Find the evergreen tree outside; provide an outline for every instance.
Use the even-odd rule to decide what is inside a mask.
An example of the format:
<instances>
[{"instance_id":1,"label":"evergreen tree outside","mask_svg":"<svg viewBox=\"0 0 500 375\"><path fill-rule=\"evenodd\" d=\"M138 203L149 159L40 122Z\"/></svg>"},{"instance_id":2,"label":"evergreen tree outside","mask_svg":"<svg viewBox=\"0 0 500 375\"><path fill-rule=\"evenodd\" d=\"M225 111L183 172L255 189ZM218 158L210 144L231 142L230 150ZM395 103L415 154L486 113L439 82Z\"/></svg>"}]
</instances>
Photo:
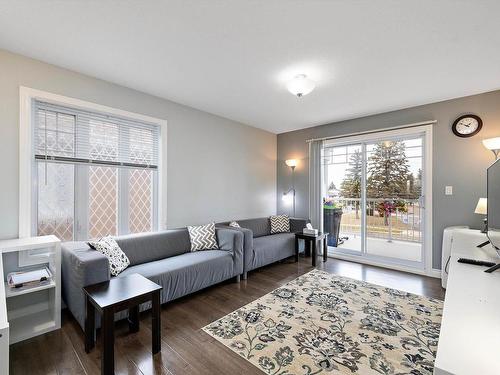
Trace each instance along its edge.
<instances>
[{"instance_id":1,"label":"evergreen tree outside","mask_svg":"<svg viewBox=\"0 0 500 375\"><path fill-rule=\"evenodd\" d=\"M414 183L413 188L411 191L411 198L416 199L417 199L421 196L422 192L422 170L420 167L418 170L416 179L414 179Z\"/></svg>"},{"instance_id":2,"label":"evergreen tree outside","mask_svg":"<svg viewBox=\"0 0 500 375\"><path fill-rule=\"evenodd\" d=\"M349 167L346 171L346 177L342 182L340 188L340 196L347 198L356 198L359 200L355 201L356 219L359 219L359 213L360 203L359 198L361 198L361 185L362 163L362 155L360 150L356 150L350 157L349 163Z\"/></svg>"},{"instance_id":3,"label":"evergreen tree outside","mask_svg":"<svg viewBox=\"0 0 500 375\"><path fill-rule=\"evenodd\" d=\"M422 172L420 168L416 176L410 171L410 162L405 152L406 146L405 141L390 141L376 143L368 159L366 189L367 199L379 199L373 208L370 204L366 213L373 216L375 209L380 216L385 218L384 223L388 226L388 213L396 209L403 213L408 209L406 199L416 199L420 197L422 188ZM357 150L350 157L344 178L340 185L340 196L349 199L355 199L354 204L356 211L356 219L359 219L359 215L361 192L362 166L363 162L361 150Z\"/></svg>"},{"instance_id":4,"label":"evergreen tree outside","mask_svg":"<svg viewBox=\"0 0 500 375\"><path fill-rule=\"evenodd\" d=\"M410 198L411 194L408 187L408 177L410 173L409 164L408 160L405 154L405 144L401 141L394 141L392 142L383 142L377 143L369 160L368 169L367 190L367 196L370 198L386 198L390 199L403 198Z\"/></svg>"},{"instance_id":5,"label":"evergreen tree outside","mask_svg":"<svg viewBox=\"0 0 500 375\"><path fill-rule=\"evenodd\" d=\"M406 211L407 207L406 202L398 199L405 198L407 199L412 198L415 191L415 180L413 175L410 171L408 158L405 153L406 144L402 141L377 142L369 160L367 186L367 196L370 198L383 198L385 202L380 202L376 207L380 216L384 217L384 224L388 226L390 213L396 208L400 211Z\"/></svg>"},{"instance_id":6,"label":"evergreen tree outside","mask_svg":"<svg viewBox=\"0 0 500 375\"><path fill-rule=\"evenodd\" d=\"M340 188L340 193L342 197L349 198L361 198L361 184L362 162L362 156L360 150L356 150L350 157L349 163L349 167L346 171L346 176L342 182Z\"/></svg>"}]
</instances>

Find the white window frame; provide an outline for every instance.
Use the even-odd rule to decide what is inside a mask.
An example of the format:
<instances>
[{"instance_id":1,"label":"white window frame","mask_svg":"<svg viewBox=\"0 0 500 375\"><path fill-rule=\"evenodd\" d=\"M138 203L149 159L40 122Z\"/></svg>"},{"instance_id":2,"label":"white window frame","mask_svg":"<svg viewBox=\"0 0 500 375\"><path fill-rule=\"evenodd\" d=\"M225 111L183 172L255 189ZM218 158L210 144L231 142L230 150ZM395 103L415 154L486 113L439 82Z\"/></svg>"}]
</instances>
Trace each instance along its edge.
<instances>
[{"instance_id":1,"label":"white window frame","mask_svg":"<svg viewBox=\"0 0 500 375\"><path fill-rule=\"evenodd\" d=\"M152 117L102 105L31 88L20 86L20 106L19 147L19 238L34 236L33 229L34 215L36 202L34 200L33 191L36 187L37 182L34 176L34 138L35 118L33 108L34 101L38 100L54 104L76 108L88 111L102 112L131 119L159 125L159 160L157 174L157 184L153 184L153 189L157 189L156 194L156 204L153 204L153 211L157 219L153 230L166 229L167 225L166 216L166 185L164 181L164 175L166 175L166 154L163 149L167 143L167 121Z\"/></svg>"}]
</instances>

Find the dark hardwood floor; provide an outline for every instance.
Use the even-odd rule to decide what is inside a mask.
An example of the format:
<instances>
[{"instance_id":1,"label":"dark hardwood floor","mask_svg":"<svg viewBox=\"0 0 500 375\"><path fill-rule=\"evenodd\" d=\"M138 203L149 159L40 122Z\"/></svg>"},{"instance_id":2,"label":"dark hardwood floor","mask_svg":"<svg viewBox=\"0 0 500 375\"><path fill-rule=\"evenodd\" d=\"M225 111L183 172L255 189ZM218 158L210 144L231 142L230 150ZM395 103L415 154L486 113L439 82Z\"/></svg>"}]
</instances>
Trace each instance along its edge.
<instances>
[{"instance_id":1,"label":"dark hardwood floor","mask_svg":"<svg viewBox=\"0 0 500 375\"><path fill-rule=\"evenodd\" d=\"M118 322L116 326L115 357L115 374L228 374L263 374L258 369L203 332L201 328L211 322L258 298L285 283L311 270L311 258L301 258L297 264L289 260L249 273L249 279L238 284L230 281L217 285L162 306L162 351L153 358L151 354L151 333L150 312L141 313L141 327L138 333L129 334L126 322ZM12 375L59 374L100 374L100 335L95 349L89 354L85 353L83 332L70 313L64 310L62 329L10 346L10 366ZM444 291L441 287L440 280L366 265L338 260L330 258L327 263L318 262L317 268L340 275L439 299L444 299Z\"/></svg>"}]
</instances>

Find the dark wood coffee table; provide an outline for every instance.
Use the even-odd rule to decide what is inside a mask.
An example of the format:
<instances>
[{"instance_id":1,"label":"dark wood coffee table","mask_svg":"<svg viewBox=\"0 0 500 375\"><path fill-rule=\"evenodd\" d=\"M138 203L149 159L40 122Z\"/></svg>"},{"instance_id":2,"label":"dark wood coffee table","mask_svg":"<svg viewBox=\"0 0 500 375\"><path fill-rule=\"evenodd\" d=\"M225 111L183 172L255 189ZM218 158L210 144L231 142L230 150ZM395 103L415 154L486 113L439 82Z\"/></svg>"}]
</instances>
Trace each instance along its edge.
<instances>
[{"instance_id":1,"label":"dark wood coffee table","mask_svg":"<svg viewBox=\"0 0 500 375\"><path fill-rule=\"evenodd\" d=\"M148 301L152 301L152 352L156 355L161 349L161 335L160 294L162 287L138 274L133 274L122 277L114 278L108 281L84 287L86 311L85 322L85 350L88 354L95 345L95 309L102 315L101 325L102 347L101 374L114 374L114 314L125 309L129 309L129 326L130 332L137 332L139 328L139 305Z\"/></svg>"},{"instance_id":2,"label":"dark wood coffee table","mask_svg":"<svg viewBox=\"0 0 500 375\"><path fill-rule=\"evenodd\" d=\"M317 262L316 261L318 251L318 244L323 247L323 261L326 262L328 254L328 248L327 241L328 233L319 232L318 235L308 235L298 231L295 235L295 260L298 261L299 253L299 239L303 239L305 242L305 248L306 256L309 249L311 249L312 261L312 266L315 267Z\"/></svg>"}]
</instances>

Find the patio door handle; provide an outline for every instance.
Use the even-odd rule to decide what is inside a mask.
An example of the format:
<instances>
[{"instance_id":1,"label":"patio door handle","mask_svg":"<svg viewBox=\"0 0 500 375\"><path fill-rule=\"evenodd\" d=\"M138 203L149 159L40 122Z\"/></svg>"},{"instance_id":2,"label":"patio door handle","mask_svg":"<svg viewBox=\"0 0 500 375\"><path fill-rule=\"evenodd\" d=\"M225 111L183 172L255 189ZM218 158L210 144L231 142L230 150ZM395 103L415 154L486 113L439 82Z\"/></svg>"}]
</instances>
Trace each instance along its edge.
<instances>
[{"instance_id":1,"label":"patio door handle","mask_svg":"<svg viewBox=\"0 0 500 375\"><path fill-rule=\"evenodd\" d=\"M421 209L425 209L425 196L423 195L422 194L419 198L419 205Z\"/></svg>"}]
</instances>

